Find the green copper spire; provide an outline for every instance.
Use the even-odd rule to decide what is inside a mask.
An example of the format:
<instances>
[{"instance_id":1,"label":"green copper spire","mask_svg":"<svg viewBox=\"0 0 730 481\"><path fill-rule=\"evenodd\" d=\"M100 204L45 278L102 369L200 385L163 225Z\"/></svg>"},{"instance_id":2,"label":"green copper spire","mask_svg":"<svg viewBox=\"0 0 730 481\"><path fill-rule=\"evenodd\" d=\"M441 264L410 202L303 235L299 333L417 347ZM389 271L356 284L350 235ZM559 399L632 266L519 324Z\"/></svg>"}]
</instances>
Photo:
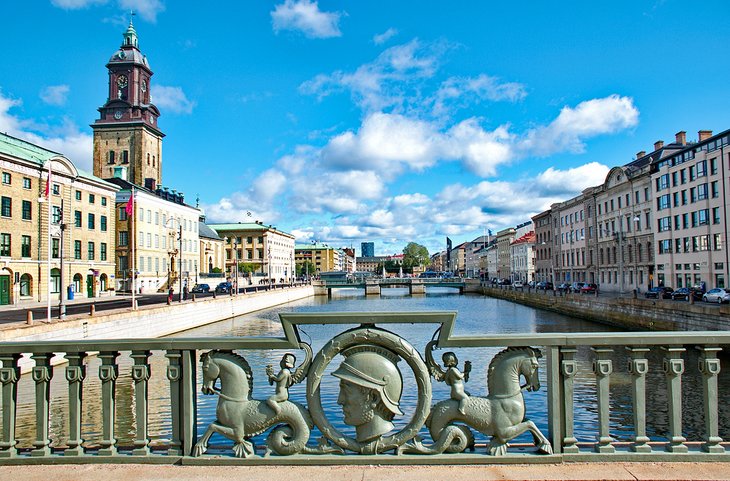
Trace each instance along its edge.
<instances>
[{"instance_id":1,"label":"green copper spire","mask_svg":"<svg viewBox=\"0 0 730 481\"><path fill-rule=\"evenodd\" d=\"M133 25L131 17L130 22L128 27L126 31L123 35L124 39L123 46L132 46L138 49L138 40L136 31ZM134 15L134 13L131 14Z\"/></svg>"}]
</instances>

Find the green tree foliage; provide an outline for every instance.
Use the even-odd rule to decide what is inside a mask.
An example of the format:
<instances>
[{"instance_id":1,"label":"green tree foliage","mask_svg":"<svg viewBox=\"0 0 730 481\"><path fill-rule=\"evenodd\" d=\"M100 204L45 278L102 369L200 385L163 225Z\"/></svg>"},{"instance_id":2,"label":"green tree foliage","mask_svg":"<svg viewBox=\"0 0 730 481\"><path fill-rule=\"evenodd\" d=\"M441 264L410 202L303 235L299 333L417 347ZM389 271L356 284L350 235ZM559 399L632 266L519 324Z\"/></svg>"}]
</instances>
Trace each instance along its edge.
<instances>
[{"instance_id":1,"label":"green tree foliage","mask_svg":"<svg viewBox=\"0 0 730 481\"><path fill-rule=\"evenodd\" d=\"M259 264L249 263L245 263L241 262L238 266L238 271L240 275L245 275L247 274L256 272L257 269L261 269Z\"/></svg>"},{"instance_id":2,"label":"green tree foliage","mask_svg":"<svg viewBox=\"0 0 730 481\"><path fill-rule=\"evenodd\" d=\"M404 258L403 262L404 270L406 269L410 270L414 267L427 265L430 260L428 249L424 246L414 242L410 242L403 250Z\"/></svg>"},{"instance_id":3,"label":"green tree foliage","mask_svg":"<svg viewBox=\"0 0 730 481\"><path fill-rule=\"evenodd\" d=\"M316 269L313 263L309 261L303 261L305 262L296 264L296 276L310 275L311 276L316 274Z\"/></svg>"}]
</instances>

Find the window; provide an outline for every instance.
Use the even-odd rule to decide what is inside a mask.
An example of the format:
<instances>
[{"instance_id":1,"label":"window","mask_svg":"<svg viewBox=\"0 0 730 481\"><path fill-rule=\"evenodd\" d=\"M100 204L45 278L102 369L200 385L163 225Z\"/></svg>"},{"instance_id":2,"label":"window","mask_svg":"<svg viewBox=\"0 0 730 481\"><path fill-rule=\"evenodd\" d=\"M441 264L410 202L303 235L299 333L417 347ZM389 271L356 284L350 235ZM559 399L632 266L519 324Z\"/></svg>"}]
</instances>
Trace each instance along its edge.
<instances>
[{"instance_id":1,"label":"window","mask_svg":"<svg viewBox=\"0 0 730 481\"><path fill-rule=\"evenodd\" d=\"M126 150L125 149L122 153L122 163L125 164L129 163L129 152Z\"/></svg>"},{"instance_id":2,"label":"window","mask_svg":"<svg viewBox=\"0 0 730 481\"><path fill-rule=\"evenodd\" d=\"M23 200L22 203L22 219L25 220L32 220L32 205L31 201Z\"/></svg>"},{"instance_id":3,"label":"window","mask_svg":"<svg viewBox=\"0 0 730 481\"><path fill-rule=\"evenodd\" d=\"M59 184L54 184L56 183L52 184L52 191L53 195L60 195L60 188Z\"/></svg>"},{"instance_id":4,"label":"window","mask_svg":"<svg viewBox=\"0 0 730 481\"><path fill-rule=\"evenodd\" d=\"M689 179L690 181L694 181L697 177L696 168L695 166L690 166L689 169Z\"/></svg>"},{"instance_id":5,"label":"window","mask_svg":"<svg viewBox=\"0 0 730 481\"><path fill-rule=\"evenodd\" d=\"M105 243L101 243L100 246L100 260L102 261L106 261L107 259L107 244Z\"/></svg>"},{"instance_id":6,"label":"window","mask_svg":"<svg viewBox=\"0 0 730 481\"><path fill-rule=\"evenodd\" d=\"M639 191L635 191L635 204L639 204L640 202L640 195Z\"/></svg>"},{"instance_id":7,"label":"window","mask_svg":"<svg viewBox=\"0 0 730 481\"><path fill-rule=\"evenodd\" d=\"M657 178L656 181L656 188L657 192L667 188L669 187L669 174L664 174Z\"/></svg>"},{"instance_id":8,"label":"window","mask_svg":"<svg viewBox=\"0 0 730 481\"><path fill-rule=\"evenodd\" d=\"M108 164L114 164L115 162L115 152L113 151L109 151L108 154Z\"/></svg>"},{"instance_id":9,"label":"window","mask_svg":"<svg viewBox=\"0 0 730 481\"><path fill-rule=\"evenodd\" d=\"M119 219L120 221L124 221L127 220L127 214L126 209L125 207L121 207L119 211Z\"/></svg>"},{"instance_id":10,"label":"window","mask_svg":"<svg viewBox=\"0 0 730 481\"><path fill-rule=\"evenodd\" d=\"M681 191L682 205L686 205L688 203L687 200L687 191L686 189Z\"/></svg>"},{"instance_id":11,"label":"window","mask_svg":"<svg viewBox=\"0 0 730 481\"><path fill-rule=\"evenodd\" d=\"M95 229L95 214L91 213L88 214L87 228L91 230Z\"/></svg>"},{"instance_id":12,"label":"window","mask_svg":"<svg viewBox=\"0 0 730 481\"><path fill-rule=\"evenodd\" d=\"M152 217L151 210L148 209L147 212L147 223L152 223Z\"/></svg>"},{"instance_id":13,"label":"window","mask_svg":"<svg viewBox=\"0 0 730 481\"><path fill-rule=\"evenodd\" d=\"M703 200L708 198L708 183L704 183L697 186L697 200Z\"/></svg>"},{"instance_id":14,"label":"window","mask_svg":"<svg viewBox=\"0 0 730 481\"><path fill-rule=\"evenodd\" d=\"M679 192L674 192L672 195L673 201L673 205L674 207L678 207L680 205L680 201Z\"/></svg>"},{"instance_id":15,"label":"window","mask_svg":"<svg viewBox=\"0 0 730 481\"><path fill-rule=\"evenodd\" d=\"M718 207L716 207L712 209L713 219L713 224L719 224L720 222L720 208Z\"/></svg>"},{"instance_id":16,"label":"window","mask_svg":"<svg viewBox=\"0 0 730 481\"><path fill-rule=\"evenodd\" d=\"M74 225L77 229L82 227L82 215L81 211L74 211Z\"/></svg>"},{"instance_id":17,"label":"window","mask_svg":"<svg viewBox=\"0 0 730 481\"><path fill-rule=\"evenodd\" d=\"M102 206L106 206L107 204L107 198L105 197L101 197L101 204Z\"/></svg>"},{"instance_id":18,"label":"window","mask_svg":"<svg viewBox=\"0 0 730 481\"><path fill-rule=\"evenodd\" d=\"M681 228L681 216L679 215L675 215L674 218L674 230L680 230Z\"/></svg>"},{"instance_id":19,"label":"window","mask_svg":"<svg viewBox=\"0 0 730 481\"><path fill-rule=\"evenodd\" d=\"M687 182L686 169L681 169L680 172L680 176L681 184L685 184Z\"/></svg>"},{"instance_id":20,"label":"window","mask_svg":"<svg viewBox=\"0 0 730 481\"><path fill-rule=\"evenodd\" d=\"M705 160L702 160L696 164L696 173L697 177L707 176L707 164Z\"/></svg>"},{"instance_id":21,"label":"window","mask_svg":"<svg viewBox=\"0 0 730 481\"><path fill-rule=\"evenodd\" d=\"M62 212L60 206L53 206L52 209L52 220L53 224L60 224L62 220Z\"/></svg>"},{"instance_id":22,"label":"window","mask_svg":"<svg viewBox=\"0 0 730 481\"><path fill-rule=\"evenodd\" d=\"M128 232L126 231L120 231L119 234L119 245L120 247L124 247L128 246L128 240L129 242L128 236Z\"/></svg>"},{"instance_id":23,"label":"window","mask_svg":"<svg viewBox=\"0 0 730 481\"><path fill-rule=\"evenodd\" d=\"M152 237L151 233L147 233L147 247L150 248L152 247Z\"/></svg>"},{"instance_id":24,"label":"window","mask_svg":"<svg viewBox=\"0 0 730 481\"><path fill-rule=\"evenodd\" d=\"M2 183L5 184L10 185L11 183L11 174L6 172L3 172L2 175Z\"/></svg>"},{"instance_id":25,"label":"window","mask_svg":"<svg viewBox=\"0 0 730 481\"><path fill-rule=\"evenodd\" d=\"M95 203L95 195L90 193L88 197L90 205Z\"/></svg>"},{"instance_id":26,"label":"window","mask_svg":"<svg viewBox=\"0 0 730 481\"><path fill-rule=\"evenodd\" d=\"M23 180L23 188L26 189L31 189L31 179L26 177L24 177Z\"/></svg>"},{"instance_id":27,"label":"window","mask_svg":"<svg viewBox=\"0 0 730 481\"><path fill-rule=\"evenodd\" d=\"M139 247L144 247L144 233L140 231L139 234L139 238L138 243Z\"/></svg>"},{"instance_id":28,"label":"window","mask_svg":"<svg viewBox=\"0 0 730 481\"><path fill-rule=\"evenodd\" d=\"M55 268L51 270L51 293L59 293L60 291L60 270L56 268Z\"/></svg>"},{"instance_id":29,"label":"window","mask_svg":"<svg viewBox=\"0 0 730 481\"><path fill-rule=\"evenodd\" d=\"M75 240L74 243L74 259L81 259L81 241L79 240Z\"/></svg>"},{"instance_id":30,"label":"window","mask_svg":"<svg viewBox=\"0 0 730 481\"><path fill-rule=\"evenodd\" d=\"M24 234L21 238L21 257L31 257L31 237Z\"/></svg>"},{"instance_id":31,"label":"window","mask_svg":"<svg viewBox=\"0 0 730 481\"><path fill-rule=\"evenodd\" d=\"M52 258L59 258L60 244L60 239L56 238L52 238Z\"/></svg>"},{"instance_id":32,"label":"window","mask_svg":"<svg viewBox=\"0 0 730 481\"><path fill-rule=\"evenodd\" d=\"M649 201L650 199L650 191L649 187L645 187L644 190L644 199L645 201Z\"/></svg>"},{"instance_id":33,"label":"window","mask_svg":"<svg viewBox=\"0 0 730 481\"><path fill-rule=\"evenodd\" d=\"M672 186L675 187L677 186L678 182L678 172L676 171L674 172L672 172L671 176L672 182Z\"/></svg>"},{"instance_id":34,"label":"window","mask_svg":"<svg viewBox=\"0 0 730 481\"><path fill-rule=\"evenodd\" d=\"M710 159L710 170L712 175L717 174L717 158L712 158L714 159Z\"/></svg>"},{"instance_id":35,"label":"window","mask_svg":"<svg viewBox=\"0 0 730 481\"><path fill-rule=\"evenodd\" d=\"M675 239L675 252L677 253L681 253L682 251L682 241L680 238L676 238L678 239ZM681 264L679 267L681 268Z\"/></svg>"},{"instance_id":36,"label":"window","mask_svg":"<svg viewBox=\"0 0 730 481\"><path fill-rule=\"evenodd\" d=\"M7 257L11 256L11 235L4 233L0 233L0 256Z\"/></svg>"},{"instance_id":37,"label":"window","mask_svg":"<svg viewBox=\"0 0 730 481\"><path fill-rule=\"evenodd\" d=\"M100 227L101 231L106 232L107 230L107 217L103 215L101 216L100 217Z\"/></svg>"},{"instance_id":38,"label":"window","mask_svg":"<svg viewBox=\"0 0 730 481\"><path fill-rule=\"evenodd\" d=\"M155 212L155 222L154 220L155 225L159 225L159 212Z\"/></svg>"},{"instance_id":39,"label":"window","mask_svg":"<svg viewBox=\"0 0 730 481\"><path fill-rule=\"evenodd\" d=\"M719 192L718 181L715 181L711 183L711 196L712 198L716 198L719 196Z\"/></svg>"},{"instance_id":40,"label":"window","mask_svg":"<svg viewBox=\"0 0 730 481\"><path fill-rule=\"evenodd\" d=\"M704 209L699 211L698 210L699 224L700 225L705 225L709 224L709 209Z\"/></svg>"},{"instance_id":41,"label":"window","mask_svg":"<svg viewBox=\"0 0 730 481\"><path fill-rule=\"evenodd\" d=\"M0 215L4 217L11 217L12 213L12 198L3 196L0 200Z\"/></svg>"},{"instance_id":42,"label":"window","mask_svg":"<svg viewBox=\"0 0 730 481\"><path fill-rule=\"evenodd\" d=\"M77 190L75 192L75 198L77 201L81 201L82 195L81 191Z\"/></svg>"},{"instance_id":43,"label":"window","mask_svg":"<svg viewBox=\"0 0 730 481\"><path fill-rule=\"evenodd\" d=\"M657 198L657 210L659 210L666 209L670 207L670 196L668 193Z\"/></svg>"},{"instance_id":44,"label":"window","mask_svg":"<svg viewBox=\"0 0 730 481\"><path fill-rule=\"evenodd\" d=\"M88 260L94 260L95 256L95 246L94 242L88 242Z\"/></svg>"},{"instance_id":45,"label":"window","mask_svg":"<svg viewBox=\"0 0 730 481\"><path fill-rule=\"evenodd\" d=\"M671 239L665 239L665 240L661 240L658 242L659 252L661 254L667 253L671 253L672 251Z\"/></svg>"},{"instance_id":46,"label":"window","mask_svg":"<svg viewBox=\"0 0 730 481\"><path fill-rule=\"evenodd\" d=\"M719 233L717 233L713 235L713 250L722 250L722 235Z\"/></svg>"}]
</instances>

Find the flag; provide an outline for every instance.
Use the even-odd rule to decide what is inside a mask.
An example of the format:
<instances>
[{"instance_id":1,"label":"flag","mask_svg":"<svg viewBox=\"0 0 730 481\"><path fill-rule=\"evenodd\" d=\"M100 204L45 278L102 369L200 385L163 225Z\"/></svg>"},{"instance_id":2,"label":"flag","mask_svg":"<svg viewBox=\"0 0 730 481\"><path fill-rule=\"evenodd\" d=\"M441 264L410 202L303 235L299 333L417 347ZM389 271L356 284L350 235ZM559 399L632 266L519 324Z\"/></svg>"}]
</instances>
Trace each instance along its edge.
<instances>
[{"instance_id":1,"label":"flag","mask_svg":"<svg viewBox=\"0 0 730 481\"><path fill-rule=\"evenodd\" d=\"M51 180L52 178L51 161L48 161L48 172L47 181L44 194L45 198L49 198L51 191Z\"/></svg>"},{"instance_id":2,"label":"flag","mask_svg":"<svg viewBox=\"0 0 730 481\"><path fill-rule=\"evenodd\" d=\"M492 235L492 233L491 229L488 229L488 234L491 238Z\"/></svg>"},{"instance_id":3,"label":"flag","mask_svg":"<svg viewBox=\"0 0 730 481\"><path fill-rule=\"evenodd\" d=\"M446 255L447 269L450 268L451 255L450 253L452 249L452 243L451 239L447 237L446 240L447 247L446 251Z\"/></svg>"},{"instance_id":4,"label":"flag","mask_svg":"<svg viewBox=\"0 0 730 481\"><path fill-rule=\"evenodd\" d=\"M128 216L132 216L134 211L134 190L132 190L132 194L131 192L130 198L125 207L125 211Z\"/></svg>"}]
</instances>

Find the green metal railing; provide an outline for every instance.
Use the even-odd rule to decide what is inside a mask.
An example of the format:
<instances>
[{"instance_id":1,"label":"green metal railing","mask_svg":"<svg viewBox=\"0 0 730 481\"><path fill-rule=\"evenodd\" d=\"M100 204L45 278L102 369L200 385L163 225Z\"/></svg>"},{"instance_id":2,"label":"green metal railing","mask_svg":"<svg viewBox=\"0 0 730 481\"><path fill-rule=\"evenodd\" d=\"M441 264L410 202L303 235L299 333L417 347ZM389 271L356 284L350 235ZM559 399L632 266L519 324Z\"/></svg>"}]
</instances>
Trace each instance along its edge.
<instances>
[{"instance_id":1,"label":"green metal railing","mask_svg":"<svg viewBox=\"0 0 730 481\"><path fill-rule=\"evenodd\" d=\"M281 314L284 337L139 339L0 343L0 390L2 402L2 429L0 433L0 463L77 462L107 462L111 459L150 462L189 460L197 440L197 394L202 383L197 378L199 353L211 350L232 351L298 349L301 345L297 326L307 324L342 324L367 329L402 323L438 324L437 344L439 348L540 347L545 355L539 366L546 371L547 387L548 436L553 455L510 454L503 460L525 462L552 462L564 460L680 460L685 461L730 460L719 432L718 402L727 402L728 392L719 393L720 354L730 346L730 333L721 332L581 333L539 333L457 337L452 335L455 313L420 312L415 313L325 313ZM151 449L148 422L149 408L150 354L161 350L167 360L166 375L170 396L171 436L165 444ZM596 438L594 442L578 442L574 434L574 392L576 375L580 374L576 353L590 347L592 366L590 374L595 382ZM646 377L650 370L648 354L661 354L663 375L666 383L666 410L668 414L668 435L664 441L652 443L647 435L647 398ZM118 358L123 353L131 357L130 375L133 381L133 413L135 432L133 446L118 446L115 438L116 382L120 374ZM31 370L21 376L31 376L34 384L36 433L32 449L17 449L16 422L18 391L23 355L34 361ZM633 438L629 444L615 442L610 431L610 380L620 372L622 379L630 378ZM49 424L51 404L50 379L59 371L64 372L68 388L68 439L66 446L52 449L49 437ZM101 388L100 413L102 439L93 450L86 447L82 439L82 404L100 401L83 399L84 382L92 375L98 376ZM493 462L499 458L472 453L447 454L430 456L401 453L397 456L378 456L378 463L444 463L440 456L448 456L448 463ZM331 454L316 456L298 454L293 456L275 456L248 458L239 462L278 463L362 463L370 456ZM700 410L704 421L703 441L690 443L683 436L682 409ZM685 389L701 391L702 406L682 406L682 396ZM697 369L701 375L700 385L683 386L683 377L686 369ZM86 372L90 356L98 356L101 362L97 373ZM628 366L618 366L611 356L623 350L628 356ZM697 350L699 363L696 367L686 365L688 350ZM65 365L51 365L54 354L63 354ZM234 458L203 458L195 462L219 462Z\"/></svg>"}]
</instances>

